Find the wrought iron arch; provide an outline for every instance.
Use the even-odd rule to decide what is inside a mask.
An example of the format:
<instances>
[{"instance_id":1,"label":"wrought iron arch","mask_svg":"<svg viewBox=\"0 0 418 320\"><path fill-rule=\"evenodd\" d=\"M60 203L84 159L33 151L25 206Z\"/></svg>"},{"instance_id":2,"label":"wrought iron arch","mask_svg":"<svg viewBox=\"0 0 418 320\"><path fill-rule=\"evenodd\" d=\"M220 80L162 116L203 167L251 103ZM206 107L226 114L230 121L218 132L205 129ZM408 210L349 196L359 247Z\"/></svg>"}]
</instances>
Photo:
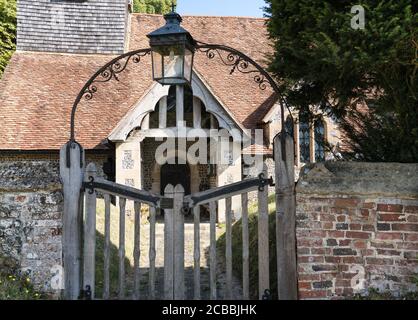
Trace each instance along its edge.
<instances>
[{"instance_id":1,"label":"wrought iron arch","mask_svg":"<svg viewBox=\"0 0 418 320\"><path fill-rule=\"evenodd\" d=\"M270 74L260 65L244 53L236 49L224 45L212 44L208 44L197 41L196 50L205 54L210 59L214 59L217 55L223 64L232 68L230 74L238 71L244 74L254 74L253 80L259 85L260 90L265 90L269 84L277 96L281 107L281 116L282 128L285 128L285 123L284 116L285 104L291 116L290 110L277 84ZM68 145L68 150L74 143L78 144L75 138L75 118L77 109L82 99L91 100L98 91L97 84L104 83L114 80L119 81L118 75L126 69L130 61L136 64L140 63L143 58L151 53L151 48L146 48L132 51L121 55L113 59L98 70L85 84L76 98L72 108L71 115L70 142ZM69 156L67 159L67 166L70 167ZM221 54L226 51L226 56Z\"/></svg>"}]
</instances>

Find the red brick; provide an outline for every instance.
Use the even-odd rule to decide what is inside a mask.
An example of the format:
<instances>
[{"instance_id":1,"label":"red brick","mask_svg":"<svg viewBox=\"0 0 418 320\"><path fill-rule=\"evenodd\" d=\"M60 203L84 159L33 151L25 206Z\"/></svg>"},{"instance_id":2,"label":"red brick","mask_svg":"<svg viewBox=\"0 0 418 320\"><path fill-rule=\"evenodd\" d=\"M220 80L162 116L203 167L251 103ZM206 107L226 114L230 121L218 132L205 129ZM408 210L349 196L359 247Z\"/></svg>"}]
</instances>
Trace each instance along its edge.
<instances>
[{"instance_id":1,"label":"red brick","mask_svg":"<svg viewBox=\"0 0 418 320\"><path fill-rule=\"evenodd\" d=\"M371 234L367 232L362 232L348 231L346 232L346 236L347 238L362 239L369 239L371 236Z\"/></svg>"},{"instance_id":2,"label":"red brick","mask_svg":"<svg viewBox=\"0 0 418 320\"><path fill-rule=\"evenodd\" d=\"M360 202L360 200L359 199L351 198L339 198L335 200L335 206L341 208L357 207L357 206Z\"/></svg>"},{"instance_id":3,"label":"red brick","mask_svg":"<svg viewBox=\"0 0 418 320\"><path fill-rule=\"evenodd\" d=\"M345 236L344 231L337 231L331 230L333 231L327 231L327 235L328 237L337 238L343 238Z\"/></svg>"},{"instance_id":4,"label":"red brick","mask_svg":"<svg viewBox=\"0 0 418 320\"><path fill-rule=\"evenodd\" d=\"M351 281L346 279L337 279L335 285L337 287L350 287L351 285Z\"/></svg>"},{"instance_id":5,"label":"red brick","mask_svg":"<svg viewBox=\"0 0 418 320\"><path fill-rule=\"evenodd\" d=\"M373 209L374 208L376 204L373 202L365 202L364 204L363 202L362 208L371 209Z\"/></svg>"},{"instance_id":6,"label":"red brick","mask_svg":"<svg viewBox=\"0 0 418 320\"><path fill-rule=\"evenodd\" d=\"M418 232L418 224L412 224L409 223L405 224L392 224L392 230L397 231L407 231Z\"/></svg>"},{"instance_id":7,"label":"red brick","mask_svg":"<svg viewBox=\"0 0 418 320\"><path fill-rule=\"evenodd\" d=\"M403 207L402 205L394 204L378 204L377 207L377 211L386 212L402 212Z\"/></svg>"},{"instance_id":8,"label":"red brick","mask_svg":"<svg viewBox=\"0 0 418 320\"><path fill-rule=\"evenodd\" d=\"M328 263L335 263L337 264L341 262L342 258L342 257L329 256L325 256L325 262Z\"/></svg>"},{"instance_id":9,"label":"red brick","mask_svg":"<svg viewBox=\"0 0 418 320\"><path fill-rule=\"evenodd\" d=\"M299 292L299 298L302 299L309 299L322 298L326 298L327 296L327 290L317 290L313 291L303 291Z\"/></svg>"},{"instance_id":10,"label":"red brick","mask_svg":"<svg viewBox=\"0 0 418 320\"><path fill-rule=\"evenodd\" d=\"M379 232L377 233L376 234L376 239L381 240L402 240L402 233L389 232L385 233L383 232Z\"/></svg>"},{"instance_id":11,"label":"red brick","mask_svg":"<svg viewBox=\"0 0 418 320\"><path fill-rule=\"evenodd\" d=\"M343 263L352 264L363 264L364 262L364 258L362 257L343 257Z\"/></svg>"},{"instance_id":12,"label":"red brick","mask_svg":"<svg viewBox=\"0 0 418 320\"><path fill-rule=\"evenodd\" d=\"M322 239L308 239L302 238L304 239L298 239L297 244L298 246L303 247L321 247L323 246L323 242Z\"/></svg>"},{"instance_id":13,"label":"red brick","mask_svg":"<svg viewBox=\"0 0 418 320\"><path fill-rule=\"evenodd\" d=\"M297 254L300 255L305 255L310 254L310 248L302 248L298 247L297 250Z\"/></svg>"},{"instance_id":14,"label":"red brick","mask_svg":"<svg viewBox=\"0 0 418 320\"><path fill-rule=\"evenodd\" d=\"M26 196L22 196L24 195L20 196L16 196L15 199L16 202L20 202L20 203L25 201L26 200Z\"/></svg>"},{"instance_id":15,"label":"red brick","mask_svg":"<svg viewBox=\"0 0 418 320\"><path fill-rule=\"evenodd\" d=\"M331 222L322 222L321 225L323 229L329 229L327 230L332 229L333 229L333 223Z\"/></svg>"},{"instance_id":16,"label":"red brick","mask_svg":"<svg viewBox=\"0 0 418 320\"><path fill-rule=\"evenodd\" d=\"M405 234L405 241L409 241L416 242L418 241L418 234Z\"/></svg>"},{"instance_id":17,"label":"red brick","mask_svg":"<svg viewBox=\"0 0 418 320\"><path fill-rule=\"evenodd\" d=\"M407 251L409 252L404 252L404 258L408 260L418 260L418 252L416 251Z\"/></svg>"},{"instance_id":18,"label":"red brick","mask_svg":"<svg viewBox=\"0 0 418 320\"><path fill-rule=\"evenodd\" d=\"M377 249L377 251L378 255L393 256L400 256L401 252L396 250L382 249Z\"/></svg>"},{"instance_id":19,"label":"red brick","mask_svg":"<svg viewBox=\"0 0 418 320\"><path fill-rule=\"evenodd\" d=\"M405 206L404 208L404 212L409 213L418 213L418 206Z\"/></svg>"},{"instance_id":20,"label":"red brick","mask_svg":"<svg viewBox=\"0 0 418 320\"><path fill-rule=\"evenodd\" d=\"M312 254L320 255L329 254L331 253L331 248L312 248L311 251Z\"/></svg>"},{"instance_id":21,"label":"red brick","mask_svg":"<svg viewBox=\"0 0 418 320\"><path fill-rule=\"evenodd\" d=\"M299 281L298 286L299 286L299 290L310 290L312 289L311 282L303 282Z\"/></svg>"},{"instance_id":22,"label":"red brick","mask_svg":"<svg viewBox=\"0 0 418 320\"><path fill-rule=\"evenodd\" d=\"M368 257L366 258L366 262L367 264L376 265L393 265L393 259L387 258L379 258Z\"/></svg>"},{"instance_id":23,"label":"red brick","mask_svg":"<svg viewBox=\"0 0 418 320\"><path fill-rule=\"evenodd\" d=\"M352 230L361 230L361 226L362 228L361 224L355 224L351 223L350 225L349 223L349 229Z\"/></svg>"},{"instance_id":24,"label":"red brick","mask_svg":"<svg viewBox=\"0 0 418 320\"><path fill-rule=\"evenodd\" d=\"M324 257L322 256L301 256L303 257L298 257L298 263L323 263L324 261Z\"/></svg>"},{"instance_id":25,"label":"red brick","mask_svg":"<svg viewBox=\"0 0 418 320\"><path fill-rule=\"evenodd\" d=\"M340 240L339 242L339 246L349 246L351 244L352 240L348 239L343 239L345 240Z\"/></svg>"},{"instance_id":26,"label":"red brick","mask_svg":"<svg viewBox=\"0 0 418 320\"><path fill-rule=\"evenodd\" d=\"M396 244L397 249L410 250L417 250L418 252L418 244L413 242L401 242Z\"/></svg>"},{"instance_id":27,"label":"red brick","mask_svg":"<svg viewBox=\"0 0 418 320\"><path fill-rule=\"evenodd\" d=\"M405 215L401 214L380 214L382 213L378 214L378 220L383 221L392 221L397 222L395 221L400 221L402 222L406 220L405 217Z\"/></svg>"},{"instance_id":28,"label":"red brick","mask_svg":"<svg viewBox=\"0 0 418 320\"><path fill-rule=\"evenodd\" d=\"M335 291L336 294L339 295L348 296L352 296L353 294L353 289L351 288L337 288Z\"/></svg>"},{"instance_id":29,"label":"red brick","mask_svg":"<svg viewBox=\"0 0 418 320\"><path fill-rule=\"evenodd\" d=\"M320 221L326 221L330 222L331 220L331 222L336 221L336 219L334 215L330 214L321 214L320 217Z\"/></svg>"},{"instance_id":30,"label":"red brick","mask_svg":"<svg viewBox=\"0 0 418 320\"><path fill-rule=\"evenodd\" d=\"M326 231L318 230L300 229L299 230L298 228L297 233L298 238L324 238L326 235Z\"/></svg>"},{"instance_id":31,"label":"red brick","mask_svg":"<svg viewBox=\"0 0 418 320\"><path fill-rule=\"evenodd\" d=\"M371 242L371 246L376 248L380 248L389 249L394 248L394 244L389 242Z\"/></svg>"},{"instance_id":32,"label":"red brick","mask_svg":"<svg viewBox=\"0 0 418 320\"><path fill-rule=\"evenodd\" d=\"M375 250L373 249L364 249L360 250L360 252L361 256L374 256L375 254Z\"/></svg>"},{"instance_id":33,"label":"red brick","mask_svg":"<svg viewBox=\"0 0 418 320\"><path fill-rule=\"evenodd\" d=\"M408 215L407 220L407 222L414 223L418 223L418 215Z\"/></svg>"},{"instance_id":34,"label":"red brick","mask_svg":"<svg viewBox=\"0 0 418 320\"><path fill-rule=\"evenodd\" d=\"M345 222L346 220L346 216L342 215L338 215L337 218L337 222Z\"/></svg>"},{"instance_id":35,"label":"red brick","mask_svg":"<svg viewBox=\"0 0 418 320\"><path fill-rule=\"evenodd\" d=\"M309 274L299 274L298 277L299 281L317 281L321 279L320 275L318 274L313 274L307 273Z\"/></svg>"},{"instance_id":36,"label":"red brick","mask_svg":"<svg viewBox=\"0 0 418 320\"><path fill-rule=\"evenodd\" d=\"M363 225L362 228L363 231L367 231L371 232L369 231L373 232L375 231L375 227L374 225L366 224L367 225Z\"/></svg>"},{"instance_id":37,"label":"red brick","mask_svg":"<svg viewBox=\"0 0 418 320\"><path fill-rule=\"evenodd\" d=\"M354 247L358 249L366 249L367 247L368 241L356 240L354 242Z\"/></svg>"},{"instance_id":38,"label":"red brick","mask_svg":"<svg viewBox=\"0 0 418 320\"><path fill-rule=\"evenodd\" d=\"M365 209L361 209L360 212L361 216L365 218L368 218L369 216L369 210Z\"/></svg>"}]
</instances>

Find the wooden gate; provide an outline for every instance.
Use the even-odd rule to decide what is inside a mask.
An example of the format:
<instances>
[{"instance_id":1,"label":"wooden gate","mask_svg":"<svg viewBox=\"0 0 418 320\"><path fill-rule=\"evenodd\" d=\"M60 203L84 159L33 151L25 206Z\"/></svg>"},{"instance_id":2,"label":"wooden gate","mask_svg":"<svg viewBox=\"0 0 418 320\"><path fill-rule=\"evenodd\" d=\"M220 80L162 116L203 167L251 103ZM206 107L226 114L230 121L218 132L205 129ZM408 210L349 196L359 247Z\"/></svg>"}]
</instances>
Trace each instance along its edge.
<instances>
[{"instance_id":1,"label":"wooden gate","mask_svg":"<svg viewBox=\"0 0 418 320\"><path fill-rule=\"evenodd\" d=\"M217 291L216 266L217 265L216 232L217 201L224 199L226 204L226 249L224 255L226 267L226 287L224 299L233 299L232 222L231 197L240 195L242 206L242 266L243 272L242 285L243 299L250 299L250 289L248 192L258 191L258 283L259 299L267 299L271 296L270 287L270 272L277 272L270 269L269 246L270 248L268 198L268 187L273 185L273 178L267 179L263 173L257 178L245 180L237 183L186 196L182 186L167 185L164 196L155 194L107 181L97 176L95 165L90 163L84 171L84 154L81 146L72 142L61 149L61 177L64 189L63 252L64 256L65 290L65 299L110 299L110 209L112 196L118 198L119 214L119 234L118 299L156 299L156 293L156 216L158 209L164 209L164 298L170 300L180 300L185 299L184 215L192 213L194 218L194 267L193 271L194 285L194 299L201 299L200 212L200 205L209 205L210 217L210 234L209 265L210 299L218 300ZM294 164L293 138L278 135L275 140L275 153L276 233L278 293L279 299L297 299L295 225ZM103 286L103 294L99 297L95 294L96 280L96 205L98 192L103 195L105 206L104 255ZM149 205L149 291L146 297L140 297L140 235L141 231L140 214L142 205ZM133 290L127 297L125 266L126 249L125 245L126 207L127 200L134 202L134 256ZM72 159L68 168L67 159Z\"/></svg>"}]
</instances>

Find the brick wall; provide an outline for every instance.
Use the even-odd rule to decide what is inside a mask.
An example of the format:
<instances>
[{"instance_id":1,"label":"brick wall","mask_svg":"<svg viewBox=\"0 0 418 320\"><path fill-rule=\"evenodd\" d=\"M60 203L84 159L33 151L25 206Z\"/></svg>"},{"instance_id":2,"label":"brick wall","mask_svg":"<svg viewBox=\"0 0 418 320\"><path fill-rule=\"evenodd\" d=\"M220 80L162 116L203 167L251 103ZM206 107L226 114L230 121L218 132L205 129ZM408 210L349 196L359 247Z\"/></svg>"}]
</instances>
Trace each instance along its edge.
<instances>
[{"instance_id":1,"label":"brick wall","mask_svg":"<svg viewBox=\"0 0 418 320\"><path fill-rule=\"evenodd\" d=\"M302 176L297 185L297 238L299 293L301 299L334 299L350 297L356 294L367 294L370 288L378 289L382 292L390 291L395 297L417 289L412 278L418 273L418 165L342 163L325 163L305 168Z\"/></svg>"}]
</instances>

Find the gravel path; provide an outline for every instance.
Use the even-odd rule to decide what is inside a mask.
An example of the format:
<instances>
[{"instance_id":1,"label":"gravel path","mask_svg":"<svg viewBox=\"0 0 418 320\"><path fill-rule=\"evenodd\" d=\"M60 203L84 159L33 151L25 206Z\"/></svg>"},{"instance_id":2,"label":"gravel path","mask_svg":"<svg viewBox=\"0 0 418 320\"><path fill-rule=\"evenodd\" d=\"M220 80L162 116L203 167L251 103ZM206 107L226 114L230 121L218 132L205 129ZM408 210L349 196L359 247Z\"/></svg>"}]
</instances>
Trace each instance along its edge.
<instances>
[{"instance_id":1,"label":"gravel path","mask_svg":"<svg viewBox=\"0 0 418 320\"><path fill-rule=\"evenodd\" d=\"M190 223L185 223L185 279L186 299L193 299L194 283L193 269L194 263L193 253L194 241L194 226ZM208 255L210 243L210 223L201 223L201 293L202 299L209 299L210 290L209 277L209 259ZM164 224L158 223L156 229L156 299L161 301L164 297L163 293L164 279ZM141 232L141 260L140 264L142 276L141 279L141 298L145 300L148 295L148 287L149 257L148 253L149 249L149 225L143 225ZM223 300L225 293L226 281L225 268L223 256L217 255L217 285L218 299ZM233 299L238 300L242 298L242 289L240 281L233 277ZM218 229L218 235L222 230Z\"/></svg>"}]
</instances>

